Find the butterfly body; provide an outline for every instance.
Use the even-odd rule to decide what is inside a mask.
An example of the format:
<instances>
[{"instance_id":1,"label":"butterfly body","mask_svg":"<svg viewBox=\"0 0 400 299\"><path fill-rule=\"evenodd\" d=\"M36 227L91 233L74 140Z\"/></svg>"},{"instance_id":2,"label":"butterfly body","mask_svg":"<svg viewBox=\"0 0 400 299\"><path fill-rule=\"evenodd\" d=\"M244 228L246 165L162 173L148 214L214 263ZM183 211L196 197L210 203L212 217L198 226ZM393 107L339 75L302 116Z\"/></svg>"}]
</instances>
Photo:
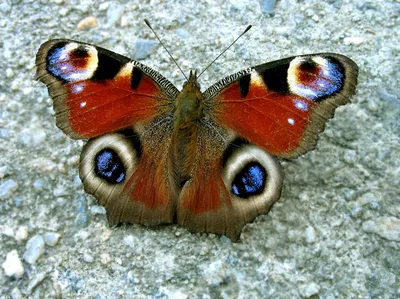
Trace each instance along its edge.
<instances>
[{"instance_id":1,"label":"butterfly body","mask_svg":"<svg viewBox=\"0 0 400 299\"><path fill-rule=\"evenodd\" d=\"M298 56L256 66L226 77L202 92L195 72L191 72L188 80L180 91L161 75L143 64L94 45L63 39L48 41L41 46L37 55L37 78L46 84L53 99L57 126L72 138L89 139L81 154L80 175L86 191L94 195L105 208L111 226L122 222L137 223L151 226L163 223L177 223L193 231L224 234L233 239L238 239L243 226L259 215L267 213L280 196L283 178L276 158L295 158L313 149L319 133L323 131L326 121L332 117L336 108L347 103L354 92L357 79L357 67L353 61L340 54L326 53Z\"/></svg>"}]
</instances>

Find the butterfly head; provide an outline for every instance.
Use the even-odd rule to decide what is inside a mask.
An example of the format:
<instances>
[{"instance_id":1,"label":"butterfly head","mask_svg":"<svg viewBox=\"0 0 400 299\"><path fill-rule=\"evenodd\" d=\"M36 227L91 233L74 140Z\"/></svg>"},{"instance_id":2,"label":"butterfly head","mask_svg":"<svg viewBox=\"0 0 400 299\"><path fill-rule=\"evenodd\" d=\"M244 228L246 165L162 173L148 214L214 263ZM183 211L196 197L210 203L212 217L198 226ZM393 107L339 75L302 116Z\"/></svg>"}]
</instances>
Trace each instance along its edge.
<instances>
[{"instance_id":1,"label":"butterfly head","mask_svg":"<svg viewBox=\"0 0 400 299\"><path fill-rule=\"evenodd\" d=\"M189 76L188 80L183 84L183 88L185 89L194 90L200 90L200 85L197 80L198 78L196 69L195 71L191 70Z\"/></svg>"}]
</instances>

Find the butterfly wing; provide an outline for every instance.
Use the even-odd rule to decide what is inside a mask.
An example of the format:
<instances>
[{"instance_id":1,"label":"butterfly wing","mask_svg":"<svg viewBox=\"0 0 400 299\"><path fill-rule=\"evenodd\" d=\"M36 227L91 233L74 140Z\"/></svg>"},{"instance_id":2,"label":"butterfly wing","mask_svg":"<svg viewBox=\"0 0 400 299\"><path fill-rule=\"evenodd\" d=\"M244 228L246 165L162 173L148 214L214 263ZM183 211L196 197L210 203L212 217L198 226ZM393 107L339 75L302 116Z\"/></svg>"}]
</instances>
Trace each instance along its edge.
<instances>
[{"instance_id":1,"label":"butterfly wing","mask_svg":"<svg viewBox=\"0 0 400 299\"><path fill-rule=\"evenodd\" d=\"M59 39L46 42L39 49L36 60L37 70L36 78L45 83L54 102L57 126L72 138L78 139L95 137L107 133L114 132L141 122L147 122L170 109L178 91L169 81L153 70L140 63L118 54L96 46L70 40Z\"/></svg>"},{"instance_id":2,"label":"butterfly wing","mask_svg":"<svg viewBox=\"0 0 400 299\"><path fill-rule=\"evenodd\" d=\"M177 204L177 220L179 224L195 232L205 232L225 235L234 240L238 239L244 225L259 215L267 213L274 203L279 199L283 180L279 164L274 157L261 149L240 139L236 139L236 135L209 122L199 133L197 153L191 179L187 181L181 190Z\"/></svg>"},{"instance_id":3,"label":"butterfly wing","mask_svg":"<svg viewBox=\"0 0 400 299\"><path fill-rule=\"evenodd\" d=\"M176 196L168 170L166 155L168 151L171 132L171 110L178 91L170 82L153 70L137 62L97 46L69 40L52 40L43 44L38 51L36 62L37 68L37 78L46 85L53 100L57 126L72 138L90 138L81 155L80 176L87 192L93 194L105 208L111 225L121 222L131 222L152 225L173 221L173 202Z\"/></svg>"},{"instance_id":4,"label":"butterfly wing","mask_svg":"<svg viewBox=\"0 0 400 299\"><path fill-rule=\"evenodd\" d=\"M336 108L349 102L351 97L355 92L357 81L358 67L352 60L343 55L330 53L325 53L293 57L260 65L238 73L224 79L212 86L204 93L210 107L214 107L212 114L218 124L234 131L251 142L263 148L270 153L283 158L295 158L313 149L316 145L318 134L323 131L327 120L333 117Z\"/></svg>"},{"instance_id":5,"label":"butterfly wing","mask_svg":"<svg viewBox=\"0 0 400 299\"><path fill-rule=\"evenodd\" d=\"M205 91L205 109L204 130L198 144L197 160L206 162L196 164L192 178L185 184L180 195L177 208L178 222L192 230L224 234L233 239L238 239L243 226L261 214L267 213L271 207L279 198L282 185L282 176L278 165L272 155L284 158L294 158L311 150L315 147L319 133L323 131L326 121L333 116L335 109L339 106L347 103L355 91L358 70L356 64L347 57L336 54L317 54L289 58L253 67L223 79Z\"/></svg>"}]
</instances>

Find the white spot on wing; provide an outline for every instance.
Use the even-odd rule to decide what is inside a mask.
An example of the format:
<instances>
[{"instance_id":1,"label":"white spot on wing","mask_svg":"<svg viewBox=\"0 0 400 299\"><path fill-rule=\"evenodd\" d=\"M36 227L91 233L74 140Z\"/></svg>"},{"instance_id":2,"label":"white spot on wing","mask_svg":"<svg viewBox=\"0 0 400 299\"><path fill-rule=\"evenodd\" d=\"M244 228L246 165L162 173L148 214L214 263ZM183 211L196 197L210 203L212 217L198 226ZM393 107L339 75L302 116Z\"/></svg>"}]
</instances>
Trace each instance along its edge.
<instances>
[{"instance_id":1,"label":"white spot on wing","mask_svg":"<svg viewBox=\"0 0 400 299\"><path fill-rule=\"evenodd\" d=\"M308 111L309 107L308 103L306 101L299 99L295 99L294 101L295 107L301 111Z\"/></svg>"},{"instance_id":2,"label":"white spot on wing","mask_svg":"<svg viewBox=\"0 0 400 299\"><path fill-rule=\"evenodd\" d=\"M288 122L290 125L294 125L295 124L295 120L292 118L288 118Z\"/></svg>"},{"instance_id":3,"label":"white spot on wing","mask_svg":"<svg viewBox=\"0 0 400 299\"><path fill-rule=\"evenodd\" d=\"M83 83L79 83L81 84L76 84L72 85L72 92L75 94L81 93L83 90L85 86L85 84Z\"/></svg>"}]
</instances>

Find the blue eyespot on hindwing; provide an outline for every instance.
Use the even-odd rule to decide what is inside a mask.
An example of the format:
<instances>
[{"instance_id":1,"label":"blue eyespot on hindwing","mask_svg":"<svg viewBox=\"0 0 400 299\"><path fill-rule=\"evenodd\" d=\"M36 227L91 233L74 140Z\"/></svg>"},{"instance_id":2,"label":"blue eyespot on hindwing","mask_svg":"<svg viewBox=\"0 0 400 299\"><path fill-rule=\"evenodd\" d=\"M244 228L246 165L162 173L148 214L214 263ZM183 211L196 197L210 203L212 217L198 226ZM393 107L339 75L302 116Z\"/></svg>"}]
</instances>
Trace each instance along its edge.
<instances>
[{"instance_id":1,"label":"blue eyespot on hindwing","mask_svg":"<svg viewBox=\"0 0 400 299\"><path fill-rule=\"evenodd\" d=\"M238 173L236 175L232 183L232 192L236 195L241 198L247 198L253 195L257 195L263 192L267 178L267 174L265 168L260 164L256 162L250 162Z\"/></svg>"},{"instance_id":2,"label":"blue eyespot on hindwing","mask_svg":"<svg viewBox=\"0 0 400 299\"><path fill-rule=\"evenodd\" d=\"M116 184L120 183L124 180L126 175L126 171L124 166L121 160L115 151L109 148L105 148L98 153L95 157L95 172L98 176L106 181L111 184Z\"/></svg>"}]
</instances>

